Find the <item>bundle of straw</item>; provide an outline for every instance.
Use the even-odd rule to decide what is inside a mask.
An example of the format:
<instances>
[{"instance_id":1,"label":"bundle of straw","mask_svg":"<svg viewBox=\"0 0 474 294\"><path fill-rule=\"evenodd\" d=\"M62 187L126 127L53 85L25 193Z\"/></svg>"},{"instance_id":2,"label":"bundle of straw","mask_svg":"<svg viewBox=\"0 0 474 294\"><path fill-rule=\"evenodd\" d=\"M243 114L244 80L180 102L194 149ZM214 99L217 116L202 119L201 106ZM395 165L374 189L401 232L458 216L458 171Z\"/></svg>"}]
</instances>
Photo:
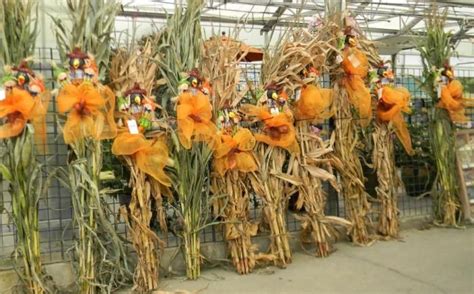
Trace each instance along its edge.
<instances>
[{"instance_id":1,"label":"bundle of straw","mask_svg":"<svg viewBox=\"0 0 474 294\"><path fill-rule=\"evenodd\" d=\"M457 226L461 218L460 204L456 168L455 127L446 109L433 106L439 101L438 88L441 88L439 78L439 73L452 55L452 35L445 31L446 11L440 13L436 5L431 12L425 17L426 29L426 35L421 42L417 43L417 48L422 58L423 70L423 76L422 87L427 94L431 97L433 105L430 111L430 133L432 153L436 163L437 172L437 176L433 190L433 206L435 222L442 225Z\"/></svg>"}]
</instances>

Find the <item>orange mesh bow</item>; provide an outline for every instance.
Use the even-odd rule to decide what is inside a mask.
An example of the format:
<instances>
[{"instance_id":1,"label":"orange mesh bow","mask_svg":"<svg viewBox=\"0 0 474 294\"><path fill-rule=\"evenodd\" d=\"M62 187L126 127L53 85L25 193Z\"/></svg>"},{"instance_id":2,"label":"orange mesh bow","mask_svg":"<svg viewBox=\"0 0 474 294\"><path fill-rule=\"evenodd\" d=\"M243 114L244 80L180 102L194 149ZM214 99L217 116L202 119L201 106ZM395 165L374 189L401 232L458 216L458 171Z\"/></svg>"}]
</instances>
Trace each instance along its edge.
<instances>
[{"instance_id":1,"label":"orange mesh bow","mask_svg":"<svg viewBox=\"0 0 474 294\"><path fill-rule=\"evenodd\" d=\"M236 170L242 172L249 172L257 170L257 165L253 157L251 152L255 145L256 141L250 130L241 127L233 137L225 134L220 136L214 156L215 156L214 165L215 170L220 176L224 176L228 170Z\"/></svg>"},{"instance_id":2,"label":"orange mesh bow","mask_svg":"<svg viewBox=\"0 0 474 294\"><path fill-rule=\"evenodd\" d=\"M83 82L79 85L69 84L65 85L58 95L57 100L58 111L61 113L69 112L63 131L65 143L70 144L86 138L92 138L98 140L115 138L117 131L114 119L115 97L111 90L107 87L102 86L98 89L88 82Z\"/></svg>"},{"instance_id":3,"label":"orange mesh bow","mask_svg":"<svg viewBox=\"0 0 474 294\"><path fill-rule=\"evenodd\" d=\"M280 113L276 115L271 114L266 107L259 107L247 104L241 107L241 111L250 116L255 116L264 123L263 133L255 134L255 139L260 142L273 146L281 147L293 153L298 153L299 151L298 145L296 139L296 135L292 120L292 115L289 113Z\"/></svg>"},{"instance_id":4,"label":"orange mesh bow","mask_svg":"<svg viewBox=\"0 0 474 294\"><path fill-rule=\"evenodd\" d=\"M441 92L441 96L440 100L436 106L447 110L452 121L457 122L463 122L467 121L467 117L465 115L465 107L463 99L463 87L461 83L457 80L453 80L446 85L442 86Z\"/></svg>"},{"instance_id":5,"label":"orange mesh bow","mask_svg":"<svg viewBox=\"0 0 474 294\"><path fill-rule=\"evenodd\" d=\"M49 101L49 92L44 92L34 97L31 96L27 91L16 88L11 89L13 90L8 91L5 99L0 102L0 118L6 117L6 123L0 126L0 138L8 138L18 136L23 130L28 120L32 123L35 130L35 140L38 145L40 152L44 152L44 148L46 143L46 123L47 105Z\"/></svg>"},{"instance_id":6,"label":"orange mesh bow","mask_svg":"<svg viewBox=\"0 0 474 294\"><path fill-rule=\"evenodd\" d=\"M138 168L165 186L170 187L171 183L170 179L164 171L164 169L168 161L168 147L161 139L147 140L143 134L131 134L127 132L123 132L116 137L112 146L112 153L117 156L129 156L133 158Z\"/></svg>"},{"instance_id":7,"label":"orange mesh bow","mask_svg":"<svg viewBox=\"0 0 474 294\"><path fill-rule=\"evenodd\" d=\"M364 127L368 125L371 119L372 112L371 107L371 97L369 89L365 85L364 79L367 75L368 71L368 61L366 55L357 48L346 48L343 53L343 57L342 66L346 75L342 80L342 86L346 89L350 103L357 109L360 119L360 124Z\"/></svg>"},{"instance_id":8,"label":"orange mesh bow","mask_svg":"<svg viewBox=\"0 0 474 294\"><path fill-rule=\"evenodd\" d=\"M330 107L332 103L332 89L321 89L313 85L307 85L302 88L300 98L296 103L294 112L296 120L311 120L315 119L320 120L326 119L332 116L332 112L330 111Z\"/></svg>"},{"instance_id":9,"label":"orange mesh bow","mask_svg":"<svg viewBox=\"0 0 474 294\"><path fill-rule=\"evenodd\" d=\"M217 127L211 122L212 114L211 105L207 96L198 91L195 96L190 92L185 92L180 95L178 99L177 114L177 118L178 136L181 143L186 149L190 149L192 144L192 140L206 142L212 148L214 147L216 139Z\"/></svg>"},{"instance_id":10,"label":"orange mesh bow","mask_svg":"<svg viewBox=\"0 0 474 294\"><path fill-rule=\"evenodd\" d=\"M406 123L401 112L411 113L411 110L409 106L410 94L406 88L393 88L389 86L384 86L382 89L382 96L377 105L377 117L380 122L391 122L395 129L395 133L401 142L408 155L414 155L414 149L413 151L410 135Z\"/></svg>"}]
</instances>

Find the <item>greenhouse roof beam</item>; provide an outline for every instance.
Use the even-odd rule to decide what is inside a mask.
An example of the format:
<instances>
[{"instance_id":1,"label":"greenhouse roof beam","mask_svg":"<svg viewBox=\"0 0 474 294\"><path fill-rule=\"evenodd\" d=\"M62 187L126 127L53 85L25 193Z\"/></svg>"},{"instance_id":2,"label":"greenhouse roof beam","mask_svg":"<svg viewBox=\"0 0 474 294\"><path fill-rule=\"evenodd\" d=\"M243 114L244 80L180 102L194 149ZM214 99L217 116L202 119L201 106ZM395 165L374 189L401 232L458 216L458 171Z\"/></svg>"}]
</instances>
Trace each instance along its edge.
<instances>
[{"instance_id":1,"label":"greenhouse roof beam","mask_svg":"<svg viewBox=\"0 0 474 294\"><path fill-rule=\"evenodd\" d=\"M278 21L278 20L283 14L286 10L287 9L286 7L282 5L283 6L279 6L273 15L273 19L272 19L266 23L263 27L260 32L261 33L267 32L273 29ZM285 3L290 3L293 1L291 0L284 0Z\"/></svg>"}]
</instances>

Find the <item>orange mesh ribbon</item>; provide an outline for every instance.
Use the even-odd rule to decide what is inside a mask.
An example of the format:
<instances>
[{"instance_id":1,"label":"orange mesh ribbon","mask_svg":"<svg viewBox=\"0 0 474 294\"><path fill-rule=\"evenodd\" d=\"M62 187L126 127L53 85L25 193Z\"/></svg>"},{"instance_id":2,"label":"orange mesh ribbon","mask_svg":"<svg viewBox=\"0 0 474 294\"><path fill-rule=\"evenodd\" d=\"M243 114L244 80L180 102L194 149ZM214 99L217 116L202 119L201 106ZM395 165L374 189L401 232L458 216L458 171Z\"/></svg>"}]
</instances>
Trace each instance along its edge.
<instances>
[{"instance_id":1,"label":"orange mesh ribbon","mask_svg":"<svg viewBox=\"0 0 474 294\"><path fill-rule=\"evenodd\" d=\"M256 141L250 130L241 127L233 137L229 135L221 135L214 154L215 159L214 162L214 169L220 176L224 176L228 170L236 170L242 172L249 172L257 170L257 165L251 152L255 145Z\"/></svg>"},{"instance_id":2,"label":"orange mesh ribbon","mask_svg":"<svg viewBox=\"0 0 474 294\"><path fill-rule=\"evenodd\" d=\"M242 112L250 116L255 116L264 123L263 133L255 134L255 140L272 146L281 147L293 153L299 153L299 148L296 139L296 135L292 120L292 115L288 113L280 113L276 115L271 114L266 107L259 107L247 104L241 107Z\"/></svg>"},{"instance_id":3,"label":"orange mesh ribbon","mask_svg":"<svg viewBox=\"0 0 474 294\"><path fill-rule=\"evenodd\" d=\"M58 111L61 113L68 113L68 117L63 129L63 134L65 143L70 144L86 138L92 138L98 140L115 138L117 131L114 119L115 97L112 91L108 87L100 86L98 89L88 82L83 82L79 85L69 84L65 85L60 92L57 98Z\"/></svg>"},{"instance_id":4,"label":"orange mesh ribbon","mask_svg":"<svg viewBox=\"0 0 474 294\"><path fill-rule=\"evenodd\" d=\"M468 120L465 114L465 105L463 99L463 87L461 83L457 80L452 80L448 85L442 86L441 93L441 97L439 101L436 106L447 110L452 121L455 122L465 122Z\"/></svg>"},{"instance_id":5,"label":"orange mesh ribbon","mask_svg":"<svg viewBox=\"0 0 474 294\"><path fill-rule=\"evenodd\" d=\"M47 107L50 97L49 92L44 92L34 97L31 96L29 92L21 89L13 88L12 90L7 92L6 98L0 102L0 118L6 117L6 123L0 126L0 138L8 138L18 136L23 130L28 120L32 123L35 130L35 141L38 145L39 151L43 153L46 142L46 121Z\"/></svg>"},{"instance_id":6,"label":"orange mesh ribbon","mask_svg":"<svg viewBox=\"0 0 474 294\"><path fill-rule=\"evenodd\" d=\"M413 151L410 135L406 123L401 112L411 113L411 110L409 106L410 94L408 90L404 88L393 88L389 86L384 86L382 89L382 96L377 105L377 117L380 122L392 122L397 136L401 142L408 155L414 155L414 149Z\"/></svg>"},{"instance_id":7,"label":"orange mesh ribbon","mask_svg":"<svg viewBox=\"0 0 474 294\"><path fill-rule=\"evenodd\" d=\"M361 126L366 126L369 124L372 115L371 111L371 97L369 89L366 86L364 80L368 72L368 61L366 55L357 48L346 48L343 53L343 57L342 66L346 75L342 80L342 86L346 89L350 103L357 109L359 116Z\"/></svg>"},{"instance_id":8,"label":"orange mesh ribbon","mask_svg":"<svg viewBox=\"0 0 474 294\"><path fill-rule=\"evenodd\" d=\"M313 85L307 85L302 88L300 97L298 101L296 102L294 111L296 120L315 120L313 119L321 120L326 119L332 116L332 112L330 111L330 107L332 104L332 89L321 89Z\"/></svg>"},{"instance_id":9,"label":"orange mesh ribbon","mask_svg":"<svg viewBox=\"0 0 474 294\"><path fill-rule=\"evenodd\" d=\"M206 142L211 148L215 147L217 128L212 122L212 112L211 105L207 96L198 91L195 96L190 92L185 92L178 97L177 116L178 138L185 149L190 149L192 144L192 140L197 141Z\"/></svg>"},{"instance_id":10,"label":"orange mesh ribbon","mask_svg":"<svg viewBox=\"0 0 474 294\"><path fill-rule=\"evenodd\" d=\"M112 153L117 156L128 156L132 157L137 166L140 170L153 178L165 186L170 187L171 183L170 179L165 173L164 169L168 161L168 149L166 143L159 139L151 140L146 139L143 134L132 134L125 132L118 135L115 139L112 146Z\"/></svg>"}]
</instances>

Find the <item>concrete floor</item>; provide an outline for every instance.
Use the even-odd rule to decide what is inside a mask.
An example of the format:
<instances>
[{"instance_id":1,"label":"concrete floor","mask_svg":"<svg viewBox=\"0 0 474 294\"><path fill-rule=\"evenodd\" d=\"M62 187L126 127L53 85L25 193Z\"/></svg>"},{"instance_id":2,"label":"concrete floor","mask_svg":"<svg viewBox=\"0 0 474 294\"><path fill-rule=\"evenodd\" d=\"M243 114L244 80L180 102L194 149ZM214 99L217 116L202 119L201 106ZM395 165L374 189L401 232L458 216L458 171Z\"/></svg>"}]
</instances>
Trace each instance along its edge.
<instances>
[{"instance_id":1,"label":"concrete floor","mask_svg":"<svg viewBox=\"0 0 474 294\"><path fill-rule=\"evenodd\" d=\"M219 269L210 269L203 271L201 279L194 281L188 281L181 277L161 280L161 290L154 293L181 293L177 290L186 290L192 293L273 293L414 293L418 294L427 293L431 294L442 293L474 293L474 226L463 230L434 228L427 230L411 230L402 232L403 241L381 241L368 248L356 247L346 243L335 244L338 250L326 259L319 259L298 252L294 256L293 263L286 269L271 267L261 268L246 276L240 276L231 270Z\"/></svg>"}]
</instances>

